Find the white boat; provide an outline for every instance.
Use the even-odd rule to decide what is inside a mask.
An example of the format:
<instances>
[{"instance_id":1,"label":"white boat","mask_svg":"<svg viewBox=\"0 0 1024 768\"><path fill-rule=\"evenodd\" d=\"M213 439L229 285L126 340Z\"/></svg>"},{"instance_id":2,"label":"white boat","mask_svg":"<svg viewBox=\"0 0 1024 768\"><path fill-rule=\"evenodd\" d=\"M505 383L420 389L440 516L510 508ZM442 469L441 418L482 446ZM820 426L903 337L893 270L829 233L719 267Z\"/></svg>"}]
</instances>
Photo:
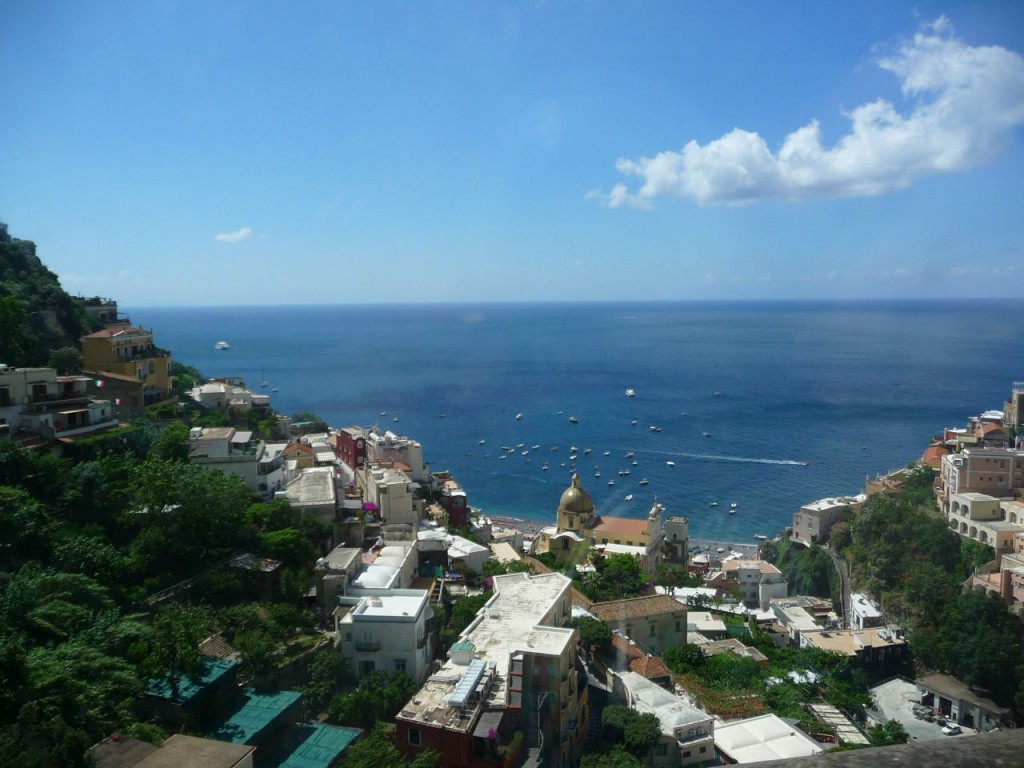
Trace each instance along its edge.
<instances>
[{"instance_id":1,"label":"white boat","mask_svg":"<svg viewBox=\"0 0 1024 768\"><path fill-rule=\"evenodd\" d=\"M675 466L675 462L670 460L665 462L668 467L673 467Z\"/></svg>"},{"instance_id":2,"label":"white boat","mask_svg":"<svg viewBox=\"0 0 1024 768\"><path fill-rule=\"evenodd\" d=\"M635 392L633 389L629 388L625 390L625 394L626 396L631 398L635 396Z\"/></svg>"},{"instance_id":3,"label":"white boat","mask_svg":"<svg viewBox=\"0 0 1024 768\"><path fill-rule=\"evenodd\" d=\"M569 422L574 424L578 423L579 419L575 416L570 416L568 420L569 420Z\"/></svg>"},{"instance_id":4,"label":"white boat","mask_svg":"<svg viewBox=\"0 0 1024 768\"><path fill-rule=\"evenodd\" d=\"M478 441L478 445L484 445L486 441L483 439L482 439Z\"/></svg>"},{"instance_id":5,"label":"white boat","mask_svg":"<svg viewBox=\"0 0 1024 768\"><path fill-rule=\"evenodd\" d=\"M737 509L738 505L735 501L730 504L730 508L733 510Z\"/></svg>"},{"instance_id":6,"label":"white boat","mask_svg":"<svg viewBox=\"0 0 1024 768\"><path fill-rule=\"evenodd\" d=\"M603 455L605 456L609 456L610 455L610 451L604 451Z\"/></svg>"},{"instance_id":7,"label":"white boat","mask_svg":"<svg viewBox=\"0 0 1024 768\"><path fill-rule=\"evenodd\" d=\"M595 469L594 476L596 478L602 477L601 476L601 474L599 470Z\"/></svg>"},{"instance_id":8,"label":"white boat","mask_svg":"<svg viewBox=\"0 0 1024 768\"><path fill-rule=\"evenodd\" d=\"M609 480L608 482L608 486L614 486L614 480Z\"/></svg>"},{"instance_id":9,"label":"white boat","mask_svg":"<svg viewBox=\"0 0 1024 768\"><path fill-rule=\"evenodd\" d=\"M660 427L653 425L652 424L649 428L650 433L651 432L660 432L662 431Z\"/></svg>"},{"instance_id":10,"label":"white boat","mask_svg":"<svg viewBox=\"0 0 1024 768\"><path fill-rule=\"evenodd\" d=\"M634 459L632 462L632 466L636 466L638 465L638 461Z\"/></svg>"},{"instance_id":11,"label":"white boat","mask_svg":"<svg viewBox=\"0 0 1024 768\"><path fill-rule=\"evenodd\" d=\"M587 455L591 453L591 449L589 448L585 448L583 451L584 454Z\"/></svg>"},{"instance_id":12,"label":"white boat","mask_svg":"<svg viewBox=\"0 0 1024 768\"><path fill-rule=\"evenodd\" d=\"M754 533L753 538L764 541L768 539L767 535L761 534L755 534Z\"/></svg>"},{"instance_id":13,"label":"white boat","mask_svg":"<svg viewBox=\"0 0 1024 768\"><path fill-rule=\"evenodd\" d=\"M230 345L226 341L222 340L217 342L214 346L215 349L220 350L226 350L230 349Z\"/></svg>"},{"instance_id":14,"label":"white boat","mask_svg":"<svg viewBox=\"0 0 1024 768\"><path fill-rule=\"evenodd\" d=\"M631 472L627 469L622 469L618 471L619 476L628 476Z\"/></svg>"},{"instance_id":15,"label":"white boat","mask_svg":"<svg viewBox=\"0 0 1024 768\"><path fill-rule=\"evenodd\" d=\"M517 420L521 420L523 419L523 415L522 413L518 413L515 415L515 419Z\"/></svg>"},{"instance_id":16,"label":"white boat","mask_svg":"<svg viewBox=\"0 0 1024 768\"><path fill-rule=\"evenodd\" d=\"M633 494L627 494L624 500L627 501L631 501L633 498Z\"/></svg>"},{"instance_id":17,"label":"white boat","mask_svg":"<svg viewBox=\"0 0 1024 768\"><path fill-rule=\"evenodd\" d=\"M711 437L711 433L706 431L701 433L705 437Z\"/></svg>"},{"instance_id":18,"label":"white boat","mask_svg":"<svg viewBox=\"0 0 1024 768\"><path fill-rule=\"evenodd\" d=\"M636 426L638 422L636 421L638 420L631 420L631 426Z\"/></svg>"},{"instance_id":19,"label":"white boat","mask_svg":"<svg viewBox=\"0 0 1024 768\"><path fill-rule=\"evenodd\" d=\"M712 507L716 507L718 506L718 502L713 500L714 501L711 501L709 506Z\"/></svg>"},{"instance_id":20,"label":"white boat","mask_svg":"<svg viewBox=\"0 0 1024 768\"><path fill-rule=\"evenodd\" d=\"M649 479L644 478L639 481L639 485L644 486L645 486L649 483Z\"/></svg>"},{"instance_id":21,"label":"white boat","mask_svg":"<svg viewBox=\"0 0 1024 768\"><path fill-rule=\"evenodd\" d=\"M634 453L633 451L629 451L625 453L625 458L630 459L634 458Z\"/></svg>"}]
</instances>

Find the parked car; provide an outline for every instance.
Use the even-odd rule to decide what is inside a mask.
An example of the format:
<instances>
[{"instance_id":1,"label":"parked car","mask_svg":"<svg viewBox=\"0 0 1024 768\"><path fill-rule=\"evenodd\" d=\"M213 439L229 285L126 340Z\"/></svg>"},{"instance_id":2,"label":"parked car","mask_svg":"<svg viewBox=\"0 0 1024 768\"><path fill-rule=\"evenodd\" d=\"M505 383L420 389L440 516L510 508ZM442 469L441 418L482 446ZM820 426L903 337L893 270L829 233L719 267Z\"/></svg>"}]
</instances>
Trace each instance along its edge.
<instances>
[{"instance_id":1,"label":"parked car","mask_svg":"<svg viewBox=\"0 0 1024 768\"><path fill-rule=\"evenodd\" d=\"M942 733L948 736L957 735L962 733L960 726L959 726L954 723L949 723L942 728Z\"/></svg>"}]
</instances>

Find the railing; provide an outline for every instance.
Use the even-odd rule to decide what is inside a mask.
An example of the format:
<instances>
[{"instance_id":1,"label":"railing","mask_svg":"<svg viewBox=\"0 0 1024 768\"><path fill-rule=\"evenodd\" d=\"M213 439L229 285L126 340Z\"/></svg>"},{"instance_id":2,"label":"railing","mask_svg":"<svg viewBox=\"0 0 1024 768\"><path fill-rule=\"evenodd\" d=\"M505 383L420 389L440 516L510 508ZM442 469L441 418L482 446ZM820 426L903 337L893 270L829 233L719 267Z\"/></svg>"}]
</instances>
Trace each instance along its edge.
<instances>
[{"instance_id":1,"label":"railing","mask_svg":"<svg viewBox=\"0 0 1024 768\"><path fill-rule=\"evenodd\" d=\"M364 639L362 640L356 640L354 644L357 651L364 652L375 652L380 650L381 646L381 642L378 640L368 640Z\"/></svg>"}]
</instances>

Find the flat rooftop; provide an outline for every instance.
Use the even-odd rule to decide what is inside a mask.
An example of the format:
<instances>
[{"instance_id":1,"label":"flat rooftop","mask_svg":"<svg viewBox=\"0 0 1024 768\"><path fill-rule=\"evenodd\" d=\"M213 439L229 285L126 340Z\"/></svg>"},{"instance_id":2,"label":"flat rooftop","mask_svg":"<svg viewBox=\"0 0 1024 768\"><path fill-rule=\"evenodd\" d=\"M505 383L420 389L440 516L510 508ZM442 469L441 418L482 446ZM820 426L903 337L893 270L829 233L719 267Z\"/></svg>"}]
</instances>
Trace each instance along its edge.
<instances>
[{"instance_id":1,"label":"flat rooftop","mask_svg":"<svg viewBox=\"0 0 1024 768\"><path fill-rule=\"evenodd\" d=\"M570 593L571 580L561 574L553 573L534 575L516 573L494 577L495 594L460 638L460 643L471 643L475 650L475 658L483 661L491 680L482 700L486 709L501 709L507 706L510 696L508 685L509 669L512 655L518 653L559 656L573 643L575 630L571 628L541 625L547 615L563 600L566 604L563 616L566 622L571 616ZM450 706L448 702L468 668L449 659L439 671L431 675L398 715L400 719L432 725L443 723L447 729L469 731L475 722L476 710L468 707L461 709Z\"/></svg>"},{"instance_id":2,"label":"flat rooftop","mask_svg":"<svg viewBox=\"0 0 1024 768\"><path fill-rule=\"evenodd\" d=\"M883 627L859 630L834 630L809 633L804 634L804 639L816 648L845 655L853 655L867 647L892 647L905 645L905 640L896 637L894 630Z\"/></svg>"}]
</instances>

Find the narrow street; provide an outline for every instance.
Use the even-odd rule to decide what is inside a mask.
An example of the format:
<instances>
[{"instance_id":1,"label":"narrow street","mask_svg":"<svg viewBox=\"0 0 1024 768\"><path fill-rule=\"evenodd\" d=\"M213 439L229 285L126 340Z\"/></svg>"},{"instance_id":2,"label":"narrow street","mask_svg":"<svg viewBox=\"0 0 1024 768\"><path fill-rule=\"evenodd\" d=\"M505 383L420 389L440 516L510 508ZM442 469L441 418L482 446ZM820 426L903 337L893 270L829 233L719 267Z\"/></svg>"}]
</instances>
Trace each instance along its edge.
<instances>
[{"instance_id":1,"label":"narrow street","mask_svg":"<svg viewBox=\"0 0 1024 768\"><path fill-rule=\"evenodd\" d=\"M844 628L850 626L851 594L850 575L849 577L848 566L844 559L827 545L822 547L832 560L839 574L841 583L841 592L842 610L841 623Z\"/></svg>"}]
</instances>

